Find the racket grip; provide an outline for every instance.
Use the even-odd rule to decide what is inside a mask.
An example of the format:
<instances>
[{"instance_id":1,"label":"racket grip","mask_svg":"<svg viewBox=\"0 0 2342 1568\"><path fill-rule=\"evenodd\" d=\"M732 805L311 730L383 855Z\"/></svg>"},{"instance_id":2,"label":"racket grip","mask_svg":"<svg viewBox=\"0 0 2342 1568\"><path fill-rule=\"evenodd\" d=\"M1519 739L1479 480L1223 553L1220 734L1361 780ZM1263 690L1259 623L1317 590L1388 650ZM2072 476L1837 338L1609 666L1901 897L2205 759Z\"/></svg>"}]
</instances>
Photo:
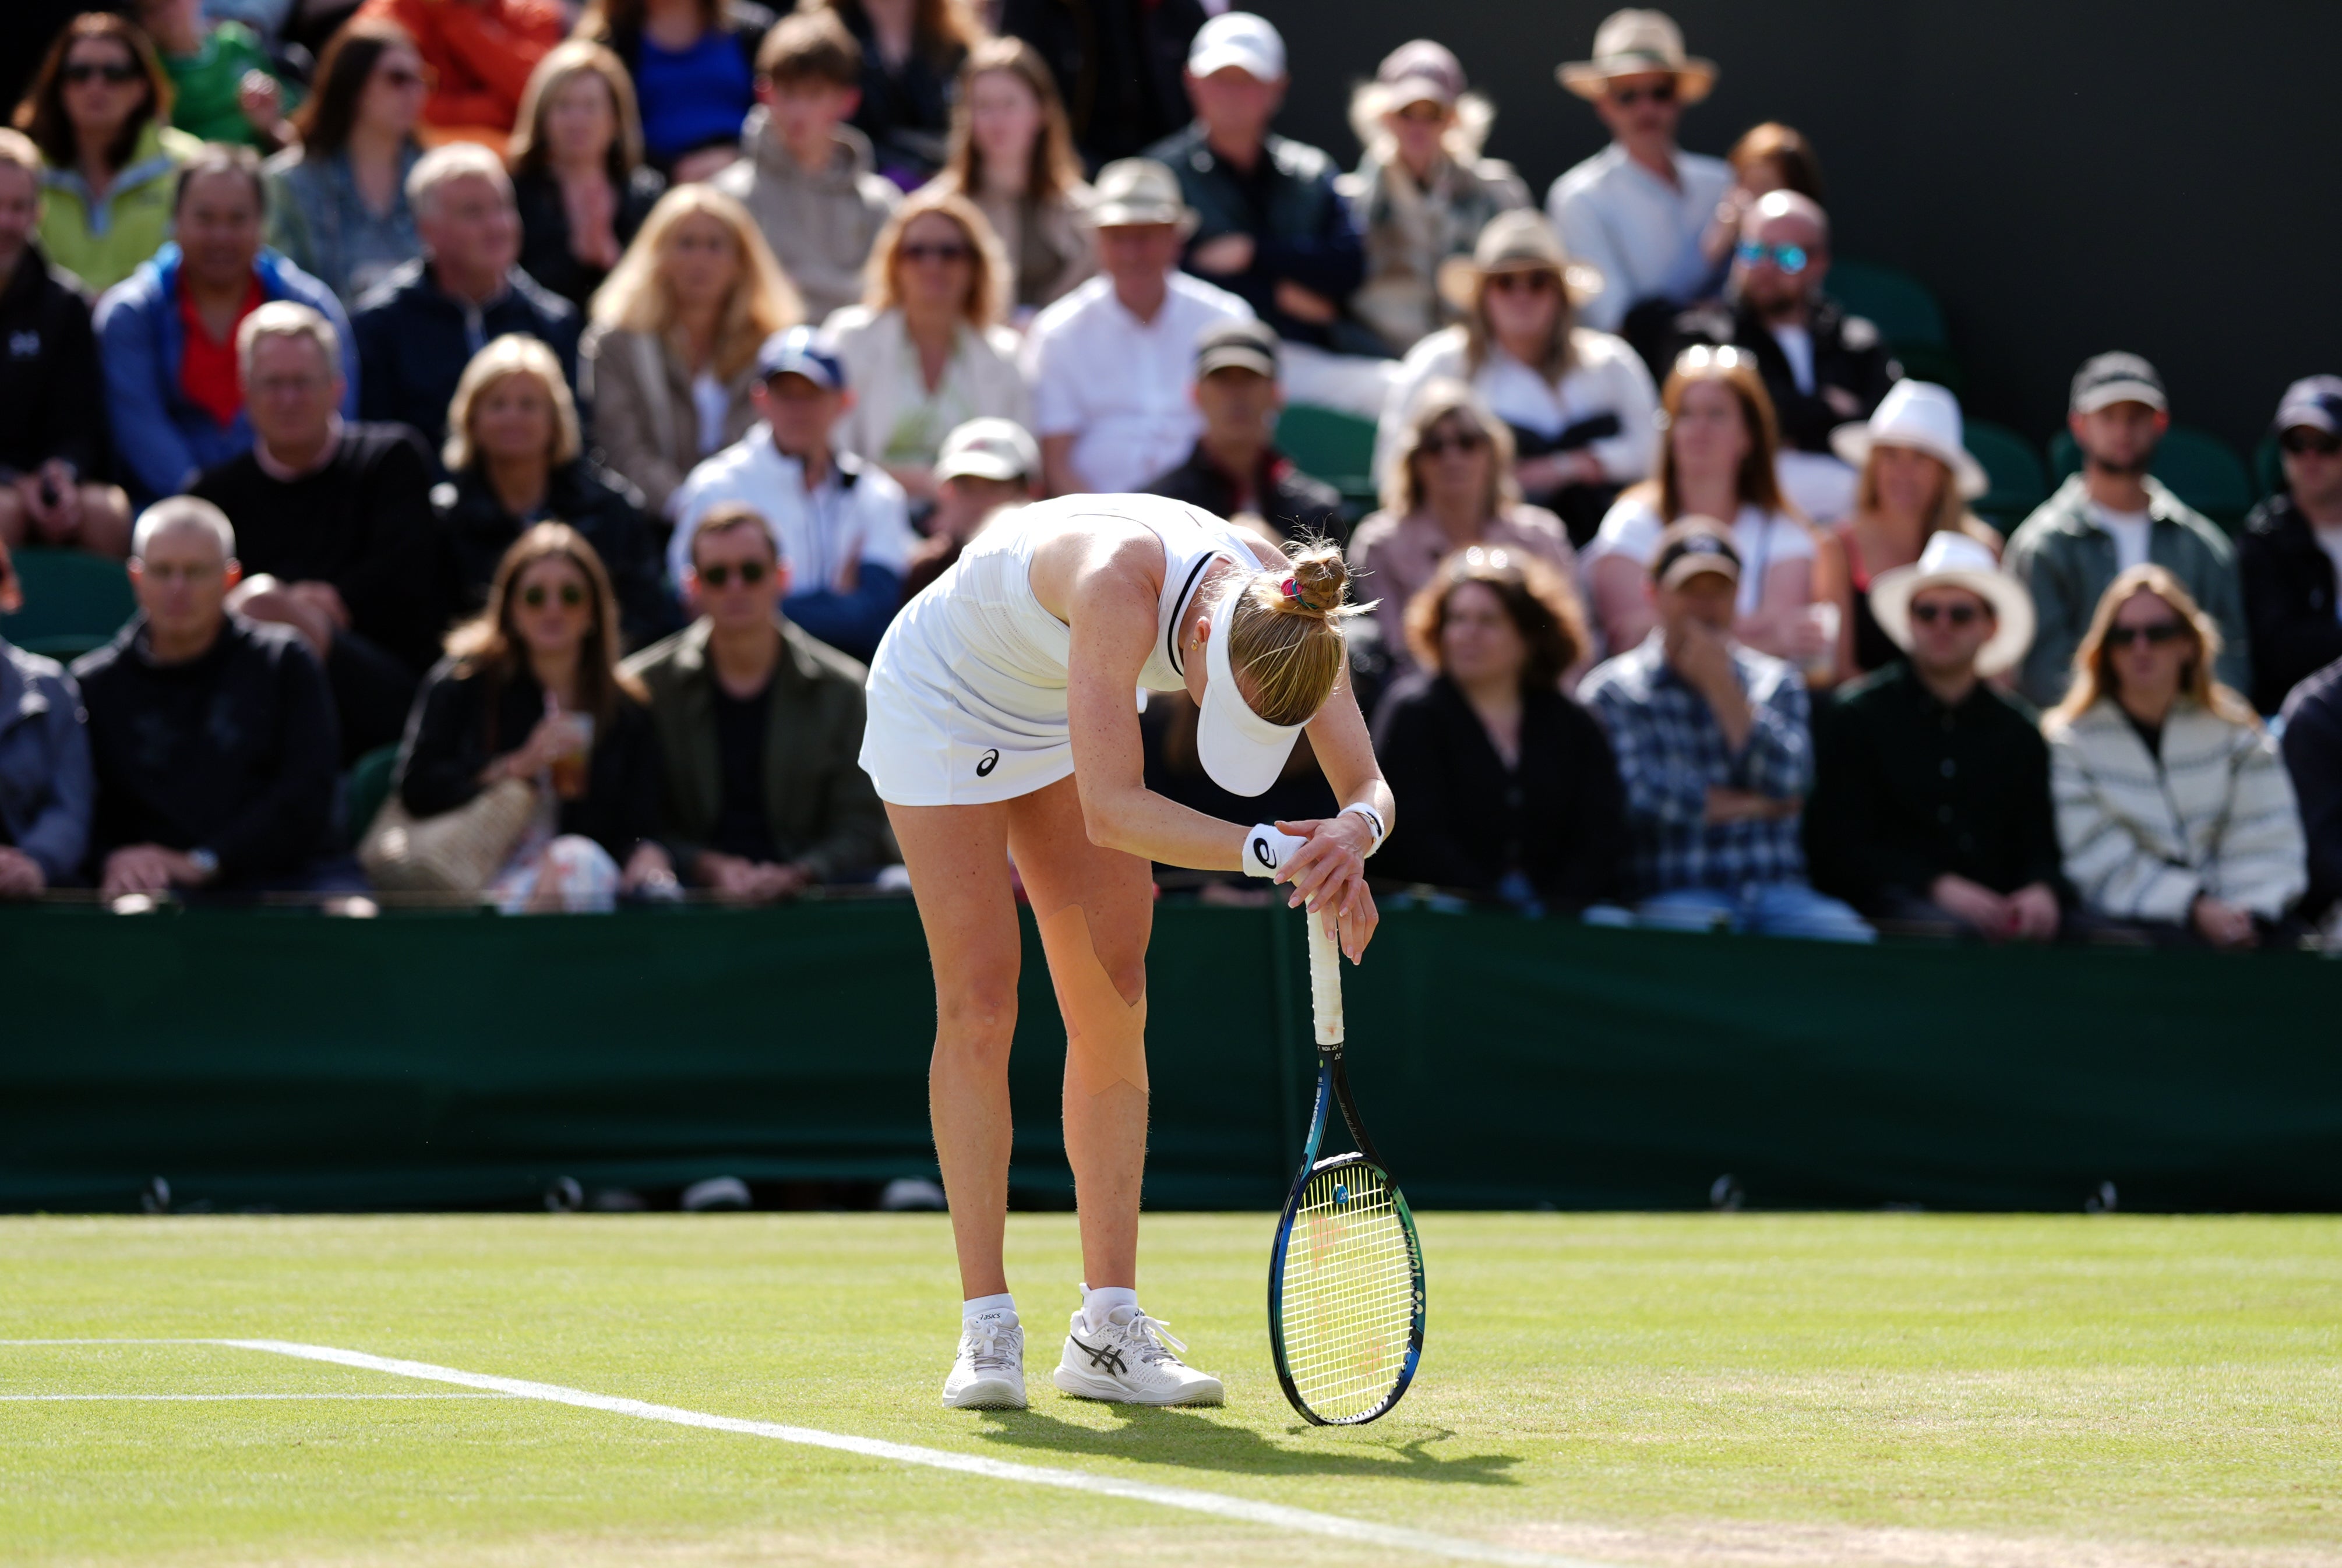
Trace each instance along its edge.
<instances>
[{"instance_id":1,"label":"racket grip","mask_svg":"<svg viewBox=\"0 0 2342 1568\"><path fill-rule=\"evenodd\" d=\"M1345 1040L1340 974L1340 952L1336 936L1328 932L1320 913L1304 909L1304 916L1307 929L1311 995L1316 1044L1321 1047L1338 1045Z\"/></svg>"}]
</instances>

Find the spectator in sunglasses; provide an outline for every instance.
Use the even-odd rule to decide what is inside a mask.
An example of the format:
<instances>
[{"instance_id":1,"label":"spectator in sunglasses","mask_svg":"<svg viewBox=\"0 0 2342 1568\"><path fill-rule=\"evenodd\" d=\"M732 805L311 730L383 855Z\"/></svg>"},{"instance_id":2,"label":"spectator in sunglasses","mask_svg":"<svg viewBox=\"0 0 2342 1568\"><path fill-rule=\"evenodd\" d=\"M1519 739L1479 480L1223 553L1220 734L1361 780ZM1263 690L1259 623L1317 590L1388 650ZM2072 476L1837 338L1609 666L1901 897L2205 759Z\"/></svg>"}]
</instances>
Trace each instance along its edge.
<instances>
[{"instance_id":1,"label":"spectator in sunglasses","mask_svg":"<svg viewBox=\"0 0 2342 1568\"><path fill-rule=\"evenodd\" d=\"M2094 356L2077 373L2070 393L2068 428L2080 451L2083 466L2030 514L2010 537L2005 560L2032 594L2039 624L2034 644L2019 668L2017 689L2039 707L2056 705L2067 692L2083 632L2117 574L2149 562L2163 567L2182 584L2220 632L2212 674L2236 692L2253 689L2242 594L2234 547L2220 528L2187 506L2148 473L2168 420L2165 389L2154 367L2136 354L2110 353Z\"/></svg>"},{"instance_id":2,"label":"spectator in sunglasses","mask_svg":"<svg viewBox=\"0 0 2342 1568\"><path fill-rule=\"evenodd\" d=\"M1013 281L991 225L968 197L949 191L926 188L904 201L876 238L866 272L865 301L835 313L826 328L856 394L837 430L838 449L882 466L923 509L936 499L936 464L945 438L956 427L976 417L1006 418L1028 428L1032 422L1031 396L1017 367L1018 341L1005 325Z\"/></svg>"},{"instance_id":3,"label":"spectator in sunglasses","mask_svg":"<svg viewBox=\"0 0 2342 1568\"><path fill-rule=\"evenodd\" d=\"M1435 380L1418 392L1382 488L1381 509L1359 523L1347 551L1352 572L1374 585L1374 618L1388 658L1399 668L1412 664L1405 624L1407 604L1437 575L1441 562L1468 547L1504 548L1518 559L1538 560L1565 583L1576 581L1576 556L1566 532L1552 512L1522 502L1514 469L1514 444L1510 430L1461 382Z\"/></svg>"},{"instance_id":4,"label":"spectator in sunglasses","mask_svg":"<svg viewBox=\"0 0 2342 1568\"><path fill-rule=\"evenodd\" d=\"M2102 595L2074 658L2072 688L2043 721L2052 756L2053 793L2067 874L2092 912L2136 926L2156 943L2242 949L2267 944L2284 934L2283 922L2307 883L2305 839L2292 786L2275 744L2241 695L2214 676L2221 633L2175 574L2150 563L2120 572Z\"/></svg>"},{"instance_id":5,"label":"spectator in sunglasses","mask_svg":"<svg viewBox=\"0 0 2342 1568\"><path fill-rule=\"evenodd\" d=\"M425 65L410 37L394 23L372 20L349 23L327 43L316 69L315 95L292 116L301 140L268 162L275 194L270 204L270 244L332 289L347 308L400 265L419 256L424 250L405 190L406 178L424 153L416 135L426 84Z\"/></svg>"},{"instance_id":6,"label":"spectator in sunglasses","mask_svg":"<svg viewBox=\"0 0 2342 1568\"><path fill-rule=\"evenodd\" d=\"M766 904L792 897L812 884L861 879L893 856L883 807L857 761L865 721L865 668L786 621L779 609L789 590L789 572L766 519L746 505L727 502L710 510L693 534L684 588L700 617L686 629L633 657L625 669L646 687L663 758L660 834L685 880L731 904Z\"/></svg>"},{"instance_id":7,"label":"spectator in sunglasses","mask_svg":"<svg viewBox=\"0 0 2342 1568\"><path fill-rule=\"evenodd\" d=\"M1871 586L1871 602L1885 634L1907 656L1839 694L1816 718L1817 785L1805 821L1815 884L1877 918L2000 941L2047 941L2058 935L2067 890L2049 790L2049 754L2032 710L1989 684L2021 657L2034 624L2031 604L2023 586L1999 570L1989 546L1957 530L1935 533L1916 563L1882 572Z\"/></svg>"},{"instance_id":8,"label":"spectator in sunglasses","mask_svg":"<svg viewBox=\"0 0 2342 1568\"><path fill-rule=\"evenodd\" d=\"M2255 706L2264 714L2277 712L2296 684L2342 656L2342 597L2337 597L2337 577L2342 577L2342 376L2318 375L2297 381L2286 390L2275 421L2285 484L2249 514L2237 544L2245 609L2253 644Z\"/></svg>"},{"instance_id":9,"label":"spectator in sunglasses","mask_svg":"<svg viewBox=\"0 0 2342 1568\"><path fill-rule=\"evenodd\" d=\"M561 40L567 27L565 9L554 0L364 0L357 19L395 22L414 39L432 71L423 117L435 130L434 141L464 140L500 147L514 127L519 105L535 65Z\"/></svg>"},{"instance_id":10,"label":"spectator in sunglasses","mask_svg":"<svg viewBox=\"0 0 2342 1568\"><path fill-rule=\"evenodd\" d=\"M176 171L200 153L202 142L169 125L173 89L147 36L134 24L111 13L92 12L75 17L54 42L14 116L14 124L36 144L48 166L39 237L50 258L98 294L126 278L170 237Z\"/></svg>"},{"instance_id":11,"label":"spectator in sunglasses","mask_svg":"<svg viewBox=\"0 0 2342 1568\"><path fill-rule=\"evenodd\" d=\"M1708 96L1718 73L1713 62L1686 55L1679 27L1662 12L1629 8L1612 14L1596 31L1592 59L1563 65L1556 73L1566 89L1591 102L1613 139L1605 150L1564 173L1550 188L1546 207L1571 254L1599 270L1605 287L1582 311L1586 325L1626 336L1656 375L1665 372L1665 348L1675 315L1699 297L1712 273L1700 241L1736 177L1723 159L1681 152L1676 139L1681 110Z\"/></svg>"},{"instance_id":12,"label":"spectator in sunglasses","mask_svg":"<svg viewBox=\"0 0 2342 1568\"><path fill-rule=\"evenodd\" d=\"M1822 292L1830 263L1828 219L1817 203L1795 192L1781 189L1759 197L1749 206L1742 224L1725 301L1688 310L1676 319L1674 351L1698 345L1734 345L1753 355L1775 407L1782 442L1778 460L1783 487L1791 501L1812 520L1827 525L1853 510L1857 474L1831 448L1832 433L1840 425L1867 419L1902 374L1871 321L1847 313Z\"/></svg>"}]
</instances>

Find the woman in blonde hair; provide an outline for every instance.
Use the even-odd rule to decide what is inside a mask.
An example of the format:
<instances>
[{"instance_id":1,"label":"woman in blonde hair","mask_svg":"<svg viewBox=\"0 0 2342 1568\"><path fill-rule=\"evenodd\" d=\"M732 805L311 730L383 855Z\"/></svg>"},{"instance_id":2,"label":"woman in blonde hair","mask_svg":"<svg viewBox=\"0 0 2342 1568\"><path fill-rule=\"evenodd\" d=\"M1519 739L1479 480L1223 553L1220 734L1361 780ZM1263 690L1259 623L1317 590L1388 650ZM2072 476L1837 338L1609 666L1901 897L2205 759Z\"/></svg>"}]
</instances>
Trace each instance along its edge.
<instances>
[{"instance_id":1,"label":"woman in blonde hair","mask_svg":"<svg viewBox=\"0 0 2342 1568\"><path fill-rule=\"evenodd\" d=\"M670 190L652 210L632 248L592 301L592 322L582 343L580 380L596 413L596 446L602 462L640 491L654 514L664 514L674 492L697 463L743 438L757 421L751 399L756 351L767 337L802 322L803 306L750 215L736 199L705 185Z\"/></svg>"},{"instance_id":2,"label":"woman in blonde hair","mask_svg":"<svg viewBox=\"0 0 2342 1568\"><path fill-rule=\"evenodd\" d=\"M1046 61L1022 38L987 38L973 49L960 75L946 162L928 189L957 193L973 201L993 226L1013 280L1012 305L1018 319L1052 303L1096 272L1095 238L1081 215L1090 198L1063 105Z\"/></svg>"},{"instance_id":3,"label":"woman in blonde hair","mask_svg":"<svg viewBox=\"0 0 2342 1568\"><path fill-rule=\"evenodd\" d=\"M2244 698L2214 678L2220 633L2175 575L2161 565L2141 564L2118 574L2102 597L2075 657L2073 684L2042 724L2051 751L2052 789L2067 876L2094 914L2139 924L2156 938L2227 948L2259 946L2273 937L2307 884L2306 843L2291 782L2276 746Z\"/></svg>"},{"instance_id":4,"label":"woman in blonde hair","mask_svg":"<svg viewBox=\"0 0 2342 1568\"><path fill-rule=\"evenodd\" d=\"M664 635L680 625L680 611L664 585L656 552L637 497L624 481L597 468L583 454L577 412L552 350L533 336L508 335L492 341L468 362L452 398L443 461L453 481L435 490L449 603L466 614L482 606L505 550L534 524L553 520L567 524L591 544L613 582L619 606L622 653Z\"/></svg>"},{"instance_id":5,"label":"woman in blonde hair","mask_svg":"<svg viewBox=\"0 0 2342 1568\"><path fill-rule=\"evenodd\" d=\"M535 280L582 307L615 267L664 189L664 178L645 164L642 132L632 84L618 56L599 44L574 39L554 47L536 66L525 92L506 156L524 231L520 265Z\"/></svg>"},{"instance_id":6,"label":"woman in blonde hair","mask_svg":"<svg viewBox=\"0 0 2342 1568\"><path fill-rule=\"evenodd\" d=\"M1356 314L1384 340L1392 355L1403 355L1427 335L1456 317L1436 289L1438 270L1450 258L1470 255L1476 238L1496 213L1530 206L1526 187L1509 164L1478 155L1495 115L1486 99L1466 89L1463 69L1452 53L1434 41L1416 39L1384 58L1373 81L1360 85L1350 100L1350 123L1365 151L1358 169L1341 183L1364 231L1366 278L1350 302Z\"/></svg>"},{"instance_id":7,"label":"woman in blonde hair","mask_svg":"<svg viewBox=\"0 0 2342 1568\"><path fill-rule=\"evenodd\" d=\"M929 1083L935 1136L952 1215L964 1303L960 1345L942 1391L948 1408L1024 1407L1023 1334L1003 1268L1002 1245L1011 1135L1007 1072L1021 946L1010 859L1034 913L1069 1034L1063 1119L1078 1205L1086 1288L1052 1381L1069 1394L1140 1404L1218 1404L1222 1383L1178 1360L1179 1343L1140 1308L1136 1290L1137 1218L1148 1103L1144 1027L1152 862L1286 882L1291 899L1333 923L1351 960L1362 958L1377 920L1363 866L1393 823L1393 804L1347 681L1344 621L1354 614L1340 552L1328 544L1271 547L1215 515L1162 497L1076 495L999 514L892 624L872 663L862 764L886 805L917 901L934 971L939 1024ZM1181 807L1146 787L1136 689L1185 692L1198 704L1196 752L1214 782L1235 794L1256 797L1276 782L1303 730L1343 812L1329 819L1242 826Z\"/></svg>"},{"instance_id":8,"label":"woman in blonde hair","mask_svg":"<svg viewBox=\"0 0 2342 1568\"><path fill-rule=\"evenodd\" d=\"M836 433L838 448L884 466L916 503L935 499L933 470L945 436L960 424L976 417L1001 417L1027 428L1033 424L1029 390L1016 365L1016 338L1001 325L1009 285L1006 265L988 223L967 197L931 187L908 197L879 232L867 265L866 303L835 312L825 327L856 395Z\"/></svg>"}]
</instances>

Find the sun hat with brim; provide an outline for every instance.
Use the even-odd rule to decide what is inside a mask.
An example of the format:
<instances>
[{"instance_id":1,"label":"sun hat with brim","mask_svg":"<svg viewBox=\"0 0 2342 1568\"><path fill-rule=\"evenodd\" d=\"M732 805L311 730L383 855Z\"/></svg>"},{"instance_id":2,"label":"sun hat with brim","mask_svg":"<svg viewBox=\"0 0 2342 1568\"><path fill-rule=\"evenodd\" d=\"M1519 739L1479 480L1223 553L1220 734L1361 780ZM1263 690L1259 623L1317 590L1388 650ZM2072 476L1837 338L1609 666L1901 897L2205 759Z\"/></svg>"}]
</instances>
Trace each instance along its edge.
<instances>
[{"instance_id":1,"label":"sun hat with brim","mask_svg":"<svg viewBox=\"0 0 2342 1568\"><path fill-rule=\"evenodd\" d=\"M1234 794L1253 798L1264 793L1276 782L1287 762L1304 725L1276 725L1256 714L1240 691L1230 662L1228 632L1236 599L1251 580L1251 571L1240 563L1211 609L1206 654L1206 684L1196 728L1197 757L1213 781Z\"/></svg>"},{"instance_id":2,"label":"sun hat with brim","mask_svg":"<svg viewBox=\"0 0 2342 1568\"><path fill-rule=\"evenodd\" d=\"M936 480L966 477L1006 482L1029 480L1041 473L1041 459L1036 440L1024 427L1006 418L988 416L967 421L954 428L942 443L935 470Z\"/></svg>"},{"instance_id":3,"label":"sun hat with brim","mask_svg":"<svg viewBox=\"0 0 2342 1568\"><path fill-rule=\"evenodd\" d=\"M1602 291L1603 276L1597 268L1570 256L1545 215L1531 209L1514 209L1497 215L1482 228L1472 256L1452 256L1440 265L1436 282L1441 296L1459 310L1470 310L1474 294L1482 277L1498 272L1548 270L1559 273L1573 305L1581 305Z\"/></svg>"},{"instance_id":4,"label":"sun hat with brim","mask_svg":"<svg viewBox=\"0 0 2342 1568\"><path fill-rule=\"evenodd\" d=\"M1697 103L1711 93L1719 71L1712 61L1686 55L1680 29L1667 15L1656 10L1627 8L1610 15L1596 32L1592 59L1564 64L1556 69L1563 86L1582 98L1597 101L1606 95L1608 82L1617 76L1667 73L1676 76L1678 99L1686 105Z\"/></svg>"},{"instance_id":5,"label":"sun hat with brim","mask_svg":"<svg viewBox=\"0 0 2342 1568\"><path fill-rule=\"evenodd\" d=\"M1937 459L1951 471L1960 495L1972 499L1990 489L1990 479L1980 463L1965 448L1963 420L1957 398L1949 390L1936 385L1907 380L1895 384L1867 423L1843 424L1831 431L1831 447L1841 459L1859 471L1875 446L1883 444L1919 451Z\"/></svg>"},{"instance_id":6,"label":"sun hat with brim","mask_svg":"<svg viewBox=\"0 0 2342 1568\"><path fill-rule=\"evenodd\" d=\"M1909 607L1916 594L1932 587L1955 587L1975 594L1994 608L1996 632L1978 652L1977 672L1987 678L2014 667L2030 646L2036 630L2036 612L2028 592L2019 581L2001 569L1987 545L1965 534L1946 530L1933 534L1916 564L1882 572L1873 580L1869 592L1869 605L1882 630L1897 646L1907 652L1912 644Z\"/></svg>"},{"instance_id":7,"label":"sun hat with brim","mask_svg":"<svg viewBox=\"0 0 2342 1568\"><path fill-rule=\"evenodd\" d=\"M1135 157L1113 161L1103 167L1093 185L1093 199L1086 210L1086 220L1096 228L1165 225L1176 226L1183 236L1194 232L1199 215L1186 205L1176 174L1156 160Z\"/></svg>"}]
</instances>

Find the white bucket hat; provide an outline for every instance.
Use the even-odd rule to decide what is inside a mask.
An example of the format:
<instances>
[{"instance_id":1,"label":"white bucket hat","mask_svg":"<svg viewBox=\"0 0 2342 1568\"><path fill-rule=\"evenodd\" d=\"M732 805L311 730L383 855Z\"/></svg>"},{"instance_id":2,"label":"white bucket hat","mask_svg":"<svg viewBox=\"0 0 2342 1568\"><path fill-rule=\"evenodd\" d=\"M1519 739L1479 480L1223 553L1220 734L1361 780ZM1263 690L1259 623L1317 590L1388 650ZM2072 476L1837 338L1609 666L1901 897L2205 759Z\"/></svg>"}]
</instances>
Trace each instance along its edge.
<instances>
[{"instance_id":1,"label":"white bucket hat","mask_svg":"<svg viewBox=\"0 0 2342 1568\"><path fill-rule=\"evenodd\" d=\"M1714 61L1687 55L1680 29L1669 16L1656 10L1629 8L1612 13L1596 30L1591 60L1566 63L1556 67L1556 75L1564 86L1580 97L1596 101L1605 96L1612 77L1665 72L1676 76L1680 100L1687 106L1705 99L1712 90L1718 73Z\"/></svg>"},{"instance_id":2,"label":"white bucket hat","mask_svg":"<svg viewBox=\"0 0 2342 1568\"><path fill-rule=\"evenodd\" d=\"M1898 647L1907 652L1912 644L1909 608L1916 593L1931 586L1954 586L1976 594L1994 608L1997 631L1977 654L1977 674L1988 677L2011 668L2025 655L2037 629L2034 605L2026 586L2001 569L1987 545L1965 534L1946 530L1932 534L1916 564L1879 573L1869 589L1870 607L1881 628Z\"/></svg>"},{"instance_id":3,"label":"white bucket hat","mask_svg":"<svg viewBox=\"0 0 2342 1568\"><path fill-rule=\"evenodd\" d=\"M1990 490L1990 481L1980 463L1965 448L1962 414L1956 395L1940 385L1906 379L1894 385L1867 424L1849 424L1837 427L1831 434L1831 445L1838 456L1859 471L1864 465L1874 445L1881 444L1920 451L1938 459L1951 470L1960 494L1972 499Z\"/></svg>"},{"instance_id":4,"label":"white bucket hat","mask_svg":"<svg viewBox=\"0 0 2342 1568\"><path fill-rule=\"evenodd\" d=\"M1304 725L1275 725L1255 713L1240 690L1230 662L1228 633L1236 599L1252 579L1254 568L1238 562L1227 585L1211 606L1206 654L1206 684L1199 714L1196 740L1198 757L1208 775L1224 789L1240 796L1254 797L1265 793L1282 773Z\"/></svg>"}]
</instances>

